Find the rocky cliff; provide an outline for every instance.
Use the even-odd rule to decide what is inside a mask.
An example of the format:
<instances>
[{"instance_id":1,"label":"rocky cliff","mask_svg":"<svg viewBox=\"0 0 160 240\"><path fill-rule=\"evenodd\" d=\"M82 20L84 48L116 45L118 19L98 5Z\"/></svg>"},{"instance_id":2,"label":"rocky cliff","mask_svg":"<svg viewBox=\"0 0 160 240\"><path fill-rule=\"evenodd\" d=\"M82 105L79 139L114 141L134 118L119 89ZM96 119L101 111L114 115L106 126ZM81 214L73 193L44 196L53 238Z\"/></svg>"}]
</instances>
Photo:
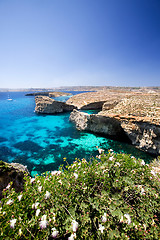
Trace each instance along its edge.
<instances>
[{"instance_id":1,"label":"rocky cliff","mask_svg":"<svg viewBox=\"0 0 160 240\"><path fill-rule=\"evenodd\" d=\"M74 110L71 114L70 119L71 121L75 122L76 126L78 130L83 130L95 132L111 136L116 136L122 139L125 135L132 144L138 148L151 154L156 155L160 155L160 99L160 94L144 94L140 95L129 95L117 103L116 100L112 102L108 103L106 102L103 107L101 112L97 114L91 115L86 114Z\"/></svg>"},{"instance_id":2,"label":"rocky cliff","mask_svg":"<svg viewBox=\"0 0 160 240\"><path fill-rule=\"evenodd\" d=\"M78 109L99 109L101 110L104 104L104 108L110 109L114 107L115 105L119 103L122 98L125 96L132 94L128 92L119 92L119 93L108 91L98 91L96 92L91 92L83 93L75 95L68 99L66 103L69 104L73 104Z\"/></svg>"},{"instance_id":3,"label":"rocky cliff","mask_svg":"<svg viewBox=\"0 0 160 240\"><path fill-rule=\"evenodd\" d=\"M123 130L119 121L115 118L114 118L107 116L103 116L96 114L88 114L77 110L73 110L70 115L70 121L74 122L76 126L77 129L81 131L90 131L96 133L102 134L114 138L122 140L127 139L125 134Z\"/></svg>"},{"instance_id":4,"label":"rocky cliff","mask_svg":"<svg viewBox=\"0 0 160 240\"><path fill-rule=\"evenodd\" d=\"M2 197L2 191L7 187L10 182L13 182L12 187L16 189L14 190L18 192L22 191L23 187L24 179L25 172L26 174L30 174L29 173L26 167L18 163L11 163L11 164L0 161L0 200Z\"/></svg>"},{"instance_id":5,"label":"rocky cliff","mask_svg":"<svg viewBox=\"0 0 160 240\"><path fill-rule=\"evenodd\" d=\"M36 108L35 106L35 111L36 113L49 114L59 113L67 111L72 111L75 107L73 105L64 103L65 102L55 101L55 100L50 98L46 96L37 96L36 98L35 96Z\"/></svg>"}]
</instances>

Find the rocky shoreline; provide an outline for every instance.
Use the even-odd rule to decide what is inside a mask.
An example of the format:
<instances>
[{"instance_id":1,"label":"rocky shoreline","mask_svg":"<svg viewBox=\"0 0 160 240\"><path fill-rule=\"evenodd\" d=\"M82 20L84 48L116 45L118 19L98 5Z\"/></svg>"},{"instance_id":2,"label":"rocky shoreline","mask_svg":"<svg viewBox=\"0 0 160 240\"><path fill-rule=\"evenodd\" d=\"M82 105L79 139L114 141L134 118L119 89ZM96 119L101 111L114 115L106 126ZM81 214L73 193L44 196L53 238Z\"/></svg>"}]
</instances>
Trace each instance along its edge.
<instances>
[{"instance_id":1,"label":"rocky shoreline","mask_svg":"<svg viewBox=\"0 0 160 240\"><path fill-rule=\"evenodd\" d=\"M38 96L36 97L35 98L36 106L35 108L35 112L37 113L46 114L63 113L61 112L72 111L75 107L76 106L69 104L64 103L66 102L56 101L47 96Z\"/></svg>"},{"instance_id":2,"label":"rocky shoreline","mask_svg":"<svg viewBox=\"0 0 160 240\"><path fill-rule=\"evenodd\" d=\"M23 190L24 178L25 174L29 175L29 172L26 166L23 165L18 163L8 163L1 161L0 162L0 199L3 197L2 194L3 189L8 188L11 181L12 183L12 187L16 189L14 190L17 192L19 192Z\"/></svg>"},{"instance_id":3,"label":"rocky shoreline","mask_svg":"<svg viewBox=\"0 0 160 240\"><path fill-rule=\"evenodd\" d=\"M137 148L155 156L160 155L160 92L158 91L139 92L120 89L119 91L109 90L103 90L95 92L86 92L72 96L66 103L59 102L45 96L39 96L35 98L36 104L35 110L37 113L52 114L58 112L71 111L70 120L75 123L77 129L81 131L88 131L102 134L111 137L113 137L119 140L125 139ZM77 110L83 110L85 109L98 109L101 111L97 114L91 114L91 115Z\"/></svg>"}]
</instances>

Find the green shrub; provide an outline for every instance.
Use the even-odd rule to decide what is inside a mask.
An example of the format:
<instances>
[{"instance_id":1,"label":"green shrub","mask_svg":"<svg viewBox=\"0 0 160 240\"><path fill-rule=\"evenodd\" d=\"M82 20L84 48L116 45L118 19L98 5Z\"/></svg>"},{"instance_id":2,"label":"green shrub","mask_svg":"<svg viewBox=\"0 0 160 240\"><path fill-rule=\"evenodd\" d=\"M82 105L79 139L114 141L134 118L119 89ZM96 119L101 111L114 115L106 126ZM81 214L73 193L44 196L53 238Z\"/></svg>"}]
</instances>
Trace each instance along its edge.
<instances>
[{"instance_id":1,"label":"green shrub","mask_svg":"<svg viewBox=\"0 0 160 240\"><path fill-rule=\"evenodd\" d=\"M160 227L159 223L160 213L160 202L159 189L160 179L158 173L155 173L151 166L144 163L144 161L124 154L115 154L111 151L106 155L103 153L88 163L85 159L80 160L76 159L72 166L60 167L59 171L54 171L34 178L26 177L24 187L24 191L20 193L16 193L10 185L4 190L4 197L1 201L0 216L0 239L70 239L95 239L160 239Z\"/></svg>"}]
</instances>

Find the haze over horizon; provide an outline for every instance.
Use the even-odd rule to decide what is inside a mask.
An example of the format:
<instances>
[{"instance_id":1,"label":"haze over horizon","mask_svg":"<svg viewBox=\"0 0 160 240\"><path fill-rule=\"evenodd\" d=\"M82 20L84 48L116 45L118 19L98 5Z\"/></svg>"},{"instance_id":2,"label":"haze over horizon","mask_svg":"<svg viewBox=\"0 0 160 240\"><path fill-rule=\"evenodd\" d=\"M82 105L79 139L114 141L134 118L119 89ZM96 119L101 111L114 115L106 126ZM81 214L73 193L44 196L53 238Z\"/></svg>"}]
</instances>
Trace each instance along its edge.
<instances>
[{"instance_id":1,"label":"haze over horizon","mask_svg":"<svg viewBox=\"0 0 160 240\"><path fill-rule=\"evenodd\" d=\"M142 86L160 86L160 0L154 0L80 0L82 1L74 0L29 0L25 1L17 0L12 1L0 0L0 31L1 35L0 40L0 88L51 88L63 86L133 86L137 87Z\"/></svg>"}]
</instances>

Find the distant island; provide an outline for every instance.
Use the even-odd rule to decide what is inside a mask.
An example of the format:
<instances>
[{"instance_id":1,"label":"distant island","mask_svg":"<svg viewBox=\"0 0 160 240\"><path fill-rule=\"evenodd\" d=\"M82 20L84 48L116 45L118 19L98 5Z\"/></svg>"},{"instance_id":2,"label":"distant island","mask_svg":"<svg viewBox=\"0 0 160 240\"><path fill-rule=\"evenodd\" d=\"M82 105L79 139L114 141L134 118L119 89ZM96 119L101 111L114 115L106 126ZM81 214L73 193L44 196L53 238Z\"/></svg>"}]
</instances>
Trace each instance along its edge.
<instances>
[{"instance_id":1,"label":"distant island","mask_svg":"<svg viewBox=\"0 0 160 240\"><path fill-rule=\"evenodd\" d=\"M123 91L121 90L145 92L152 91L160 92L160 88L159 86L141 87L124 87L106 86L64 86L62 87L44 88L14 88L16 89L8 88L0 88L0 92L36 92L53 92L55 91L59 92L68 91L93 91L106 90Z\"/></svg>"}]
</instances>

